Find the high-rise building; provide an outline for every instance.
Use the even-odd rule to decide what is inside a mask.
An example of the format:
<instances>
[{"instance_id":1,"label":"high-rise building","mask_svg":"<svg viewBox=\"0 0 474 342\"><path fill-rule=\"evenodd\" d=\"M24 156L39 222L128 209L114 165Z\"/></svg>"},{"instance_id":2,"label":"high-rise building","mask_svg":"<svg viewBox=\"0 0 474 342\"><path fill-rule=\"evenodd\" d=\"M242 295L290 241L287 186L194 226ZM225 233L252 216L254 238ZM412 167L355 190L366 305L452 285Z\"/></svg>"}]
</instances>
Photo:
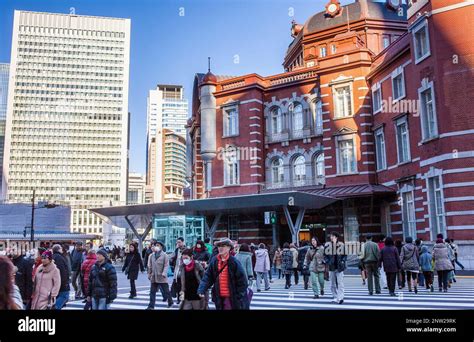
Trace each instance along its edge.
<instances>
[{"instance_id":1,"label":"high-rise building","mask_svg":"<svg viewBox=\"0 0 474 342\"><path fill-rule=\"evenodd\" d=\"M141 204L145 203L145 192L146 180L145 176L139 173L130 172L129 175L128 182L127 205Z\"/></svg>"},{"instance_id":2,"label":"high-rise building","mask_svg":"<svg viewBox=\"0 0 474 342\"><path fill-rule=\"evenodd\" d=\"M6 116L8 93L8 88L9 72L10 64L0 63L0 181L3 173L3 160L4 150L5 130ZM0 195L2 191L2 182L0 182ZM0 196L0 200L2 199Z\"/></svg>"},{"instance_id":3,"label":"high-rise building","mask_svg":"<svg viewBox=\"0 0 474 342\"><path fill-rule=\"evenodd\" d=\"M174 177L172 181L169 175L175 171L176 164L169 162L165 164L165 144L168 148L166 158L178 160L181 160L181 143L185 143L186 131L185 127L187 122L188 110L188 103L184 96L183 87L178 85L158 85L155 90L150 90L148 97L147 120L147 189L146 202L160 202L166 200L178 199L182 198L182 191L184 184L184 177L178 181ZM167 180L171 182L168 185ZM185 164L182 170L184 171Z\"/></svg>"},{"instance_id":4,"label":"high-rise building","mask_svg":"<svg viewBox=\"0 0 474 342\"><path fill-rule=\"evenodd\" d=\"M3 194L9 202L29 202L34 188L38 200L68 203L72 206L71 223L72 230L84 233L101 233L102 224L101 220L86 209L92 207L126 203L127 189L128 129L128 89L129 77L130 19L113 18L19 11L15 11L13 32L8 102L6 122Z\"/></svg>"}]
</instances>

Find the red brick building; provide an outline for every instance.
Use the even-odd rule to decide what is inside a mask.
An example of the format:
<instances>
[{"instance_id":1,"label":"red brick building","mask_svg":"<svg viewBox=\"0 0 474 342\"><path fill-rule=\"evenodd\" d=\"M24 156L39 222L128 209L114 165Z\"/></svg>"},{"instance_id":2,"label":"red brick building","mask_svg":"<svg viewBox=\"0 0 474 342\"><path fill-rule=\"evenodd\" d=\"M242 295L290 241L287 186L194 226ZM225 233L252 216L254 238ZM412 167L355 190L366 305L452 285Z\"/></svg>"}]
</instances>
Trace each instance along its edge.
<instances>
[{"instance_id":1,"label":"red brick building","mask_svg":"<svg viewBox=\"0 0 474 342\"><path fill-rule=\"evenodd\" d=\"M316 235L324 239L325 229L342 233L346 241L358 241L366 233L379 233L401 238L408 235L432 241L438 231L457 240L474 240L474 114L470 104L473 91L472 71L473 65L472 2L419 0L407 6L395 0L384 2L359 0L344 7L332 0L303 24L292 23L291 32L293 38L283 63L285 73L266 77L255 74L233 77L214 76L211 72L195 75L192 112L188 128L192 186L191 197L195 199L249 195L292 190L338 199L332 204L316 210L305 210L301 215L296 239ZM228 235L241 241L263 241L277 243L293 239L287 223L293 212L277 209L277 227L265 224L263 214L232 213L220 220L216 236Z\"/></svg>"}]
</instances>

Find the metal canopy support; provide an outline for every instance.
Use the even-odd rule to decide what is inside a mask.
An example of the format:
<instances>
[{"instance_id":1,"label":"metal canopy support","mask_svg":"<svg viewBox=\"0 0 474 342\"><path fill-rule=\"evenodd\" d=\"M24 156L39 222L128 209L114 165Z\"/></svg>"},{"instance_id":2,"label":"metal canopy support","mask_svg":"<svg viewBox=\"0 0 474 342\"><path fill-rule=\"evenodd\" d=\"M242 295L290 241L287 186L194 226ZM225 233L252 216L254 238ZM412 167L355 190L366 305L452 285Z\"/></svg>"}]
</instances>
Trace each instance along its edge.
<instances>
[{"instance_id":1,"label":"metal canopy support","mask_svg":"<svg viewBox=\"0 0 474 342\"><path fill-rule=\"evenodd\" d=\"M299 244L299 233L304 216L305 210L304 208L300 208L298 212L298 214L295 223L293 223L290 213L287 206L283 206L283 210L289 227L292 235L292 242L297 244L298 242Z\"/></svg>"},{"instance_id":2,"label":"metal canopy support","mask_svg":"<svg viewBox=\"0 0 474 342\"><path fill-rule=\"evenodd\" d=\"M141 258L143 247L143 241L150 231L152 227L152 224L153 220L150 221L143 234L140 235L130 220L129 219L127 214L125 217L124 217L127 222L129 225L132 231L138 239L138 245L139 251L138 251Z\"/></svg>"},{"instance_id":3,"label":"metal canopy support","mask_svg":"<svg viewBox=\"0 0 474 342\"><path fill-rule=\"evenodd\" d=\"M205 220L207 235L207 237L211 239L211 242L214 238L214 236L216 232L217 228L218 225L222 216L222 213L218 213L214 218L210 228L207 221L207 219Z\"/></svg>"}]
</instances>

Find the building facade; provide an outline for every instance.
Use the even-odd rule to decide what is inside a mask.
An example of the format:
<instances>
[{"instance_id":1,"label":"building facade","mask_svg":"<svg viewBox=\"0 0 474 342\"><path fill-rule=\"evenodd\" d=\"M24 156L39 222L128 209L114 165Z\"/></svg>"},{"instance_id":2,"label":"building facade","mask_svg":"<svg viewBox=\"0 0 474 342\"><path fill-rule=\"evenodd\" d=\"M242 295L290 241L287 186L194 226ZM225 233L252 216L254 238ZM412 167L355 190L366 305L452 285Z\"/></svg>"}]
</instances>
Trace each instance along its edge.
<instances>
[{"instance_id":1,"label":"building facade","mask_svg":"<svg viewBox=\"0 0 474 342\"><path fill-rule=\"evenodd\" d=\"M145 203L145 194L146 180L145 176L139 173L130 172L129 175L128 182L127 205L141 204Z\"/></svg>"},{"instance_id":2,"label":"building facade","mask_svg":"<svg viewBox=\"0 0 474 342\"><path fill-rule=\"evenodd\" d=\"M7 109L8 91L9 75L9 71L10 65L5 63L0 63L0 179L2 179L3 169L3 157L4 153L5 133L6 115ZM0 195L2 192L2 186L1 180L0 182ZM3 197L0 197L0 200L3 200Z\"/></svg>"},{"instance_id":3,"label":"building facade","mask_svg":"<svg viewBox=\"0 0 474 342\"><path fill-rule=\"evenodd\" d=\"M186 137L186 126L188 115L188 103L184 96L184 91L182 86L174 85L158 85L156 89L149 91L147 107L147 189L146 193L147 203L158 202L169 200L182 198L182 191L184 178L176 180L174 176L170 178L171 174L184 172L182 161L182 143Z\"/></svg>"},{"instance_id":4,"label":"building facade","mask_svg":"<svg viewBox=\"0 0 474 342\"><path fill-rule=\"evenodd\" d=\"M330 0L324 10L312 16L303 24L292 23L292 38L283 63L284 73L266 77L254 74L230 78L198 73L195 78L191 118L188 122L191 198L198 199L281 192L289 189L338 199L323 209L302 211L300 238L314 235L325 240L326 230L339 231L346 241L361 241L366 234L392 235L396 240L409 236L433 242L438 231L470 247L474 239L474 183L470 181L473 170L473 113L469 105L469 91L472 87L473 49L472 35L460 34L459 27L469 27L468 19L473 13L472 1L418 1L406 5L396 1L379 2L360 0L342 7L337 0ZM216 236L228 236L246 242L260 241L273 244L291 240L288 223L293 214L276 212L277 221L274 227L264 222L264 213L253 214L225 215L218 226ZM393 105L406 99L423 105L398 111ZM454 16L461 26L448 24ZM457 55L459 63L451 63Z\"/></svg>"},{"instance_id":5,"label":"building facade","mask_svg":"<svg viewBox=\"0 0 474 342\"><path fill-rule=\"evenodd\" d=\"M72 207L71 228L75 232L100 234L102 230L102 221L86 209L93 207L126 203L127 190L128 132L129 117L128 110L129 56L130 44L130 20L76 15L15 11L12 44L11 63L6 127L3 184L4 197L11 202L29 202L33 188L39 200L66 203Z\"/></svg>"}]
</instances>

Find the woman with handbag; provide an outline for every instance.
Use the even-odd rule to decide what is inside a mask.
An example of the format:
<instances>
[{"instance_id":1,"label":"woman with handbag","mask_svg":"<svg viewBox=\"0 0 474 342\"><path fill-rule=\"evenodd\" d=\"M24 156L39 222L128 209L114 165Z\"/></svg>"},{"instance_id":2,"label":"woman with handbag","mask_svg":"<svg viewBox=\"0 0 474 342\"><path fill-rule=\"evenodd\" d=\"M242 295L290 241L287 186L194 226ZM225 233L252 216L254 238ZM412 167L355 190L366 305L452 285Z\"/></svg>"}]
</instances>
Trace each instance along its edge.
<instances>
[{"instance_id":1,"label":"woman with handbag","mask_svg":"<svg viewBox=\"0 0 474 342\"><path fill-rule=\"evenodd\" d=\"M143 262L137 248L136 244L133 243L129 245L129 252L126 257L122 270L127 276L130 281L130 287L131 287L129 299L132 299L137 297L135 282L137 280L139 271L144 272L144 267Z\"/></svg>"},{"instance_id":2,"label":"woman with handbag","mask_svg":"<svg viewBox=\"0 0 474 342\"><path fill-rule=\"evenodd\" d=\"M181 255L180 273L181 289L179 294L180 298L180 310L207 310L207 297L202 298L198 295L197 290L205 271L200 262L193 259L193 249L185 249Z\"/></svg>"},{"instance_id":3,"label":"woman with handbag","mask_svg":"<svg viewBox=\"0 0 474 342\"><path fill-rule=\"evenodd\" d=\"M34 291L32 296L31 309L34 310L48 310L53 309L57 295L58 296L61 285L61 278L59 269L56 266L53 261L53 256L50 250L42 253L42 264L37 271L34 278Z\"/></svg>"}]
</instances>

